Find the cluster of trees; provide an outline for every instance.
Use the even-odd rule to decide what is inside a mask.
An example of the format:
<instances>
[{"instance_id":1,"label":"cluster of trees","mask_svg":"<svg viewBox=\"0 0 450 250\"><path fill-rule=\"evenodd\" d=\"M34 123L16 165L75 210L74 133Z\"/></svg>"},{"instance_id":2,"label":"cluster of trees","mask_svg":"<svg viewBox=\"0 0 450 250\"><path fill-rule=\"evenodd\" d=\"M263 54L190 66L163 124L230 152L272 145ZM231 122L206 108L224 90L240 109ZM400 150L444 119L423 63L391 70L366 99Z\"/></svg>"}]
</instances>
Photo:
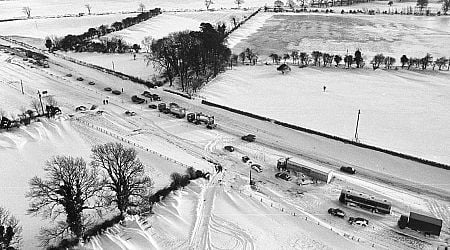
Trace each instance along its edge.
<instances>
[{"instance_id":1,"label":"cluster of trees","mask_svg":"<svg viewBox=\"0 0 450 250\"><path fill-rule=\"evenodd\" d=\"M32 109L28 109L23 106L19 109L21 113L17 114L12 114L7 115L7 112L0 108L0 129L9 129L14 127L18 127L23 124L23 125L27 125L31 123L31 121L39 117L43 116L52 117L61 112L61 110L57 106L58 104L56 100L53 96L49 96L44 98L44 103L37 99L32 99L31 104Z\"/></svg>"},{"instance_id":2,"label":"cluster of trees","mask_svg":"<svg viewBox=\"0 0 450 250\"><path fill-rule=\"evenodd\" d=\"M27 212L34 215L40 215L55 222L52 227L42 228L39 236L42 246L46 247L52 244L57 243L52 249L70 248L78 244L80 239L88 240L89 238L102 232L108 227L112 226L124 218L125 214L150 213L154 203L159 201L165 197L172 191L189 184L189 180L210 176L200 171L195 171L192 167L187 169L185 176L174 172L171 176L172 182L169 187L152 194L153 182L150 177L146 175L144 164L137 158L137 151L133 148L128 148L119 143L108 143L94 146L91 150L91 162L87 163L82 157L56 156L47 162L44 168L45 178L35 176L30 181L30 191L26 194L30 201L30 206ZM118 215L100 224L95 224L105 213L109 213L117 211Z\"/></svg>"},{"instance_id":3,"label":"cluster of trees","mask_svg":"<svg viewBox=\"0 0 450 250\"><path fill-rule=\"evenodd\" d=\"M43 246L47 246L52 242L72 237L78 239L82 238L88 224L92 222L96 214L101 214L108 208L117 209L122 217L130 207L140 207L145 208L149 206L149 199L153 181L145 173L143 164L137 157L136 149L126 147L118 143L109 143L92 147L92 160L89 165L82 157L56 156L47 162L44 168L45 178L35 176L30 181L30 191L26 194L30 201L29 213L35 215L39 214L56 222L53 227L41 228L40 239Z\"/></svg>"},{"instance_id":4,"label":"cluster of trees","mask_svg":"<svg viewBox=\"0 0 450 250\"><path fill-rule=\"evenodd\" d=\"M10 250L19 249L21 245L22 237L21 232L22 234L22 228L19 224L19 221L6 209L0 206L0 249L6 249Z\"/></svg>"},{"instance_id":5,"label":"cluster of trees","mask_svg":"<svg viewBox=\"0 0 450 250\"><path fill-rule=\"evenodd\" d=\"M274 64L280 64L283 59L285 65L289 59L294 65L296 64L302 67L309 66L307 65L321 66L325 67L334 65L338 67L342 61L348 69L354 65L358 68L364 67L365 63L360 49L357 49L354 53L343 56L337 54L335 55L318 51L314 51L310 54L304 52L294 51L280 55L275 53L270 54L269 56ZM449 59L445 57L439 57L433 60L433 57L429 54L428 54L422 58L417 58L413 57L409 58L405 55L402 56L399 61L402 68L407 67L409 70L412 66L424 70L431 66L434 71L437 67L439 71L447 67L448 71L450 67ZM370 62L374 70L380 68L383 64L386 69L391 69L395 64L397 62L395 58L390 56L385 56L382 54L376 54ZM243 64L249 64L253 65L256 64L258 56L251 49L247 48L237 56L233 54L230 60L232 64L238 62L237 58L239 57Z\"/></svg>"},{"instance_id":6,"label":"cluster of trees","mask_svg":"<svg viewBox=\"0 0 450 250\"><path fill-rule=\"evenodd\" d=\"M439 57L434 60L430 54L426 54L424 57L420 58L412 57L408 58L405 54L400 58L401 68L407 67L409 70L411 66L425 70L430 66L435 70L436 66L440 71L447 66L447 70L450 70L450 66L449 61L446 57ZM386 69L390 69L395 63L396 61L395 57L385 56L382 54L378 54L374 56L371 62L374 70L378 68L382 65L384 65Z\"/></svg>"},{"instance_id":7,"label":"cluster of trees","mask_svg":"<svg viewBox=\"0 0 450 250\"><path fill-rule=\"evenodd\" d=\"M225 24L219 25L215 28L209 23L200 23L200 31L185 31L173 33L166 37L151 42L150 48L150 52L146 57L147 63L153 63L168 80L171 87L176 78L183 92L195 92L206 82L220 72L224 70L230 58L231 52L229 48L225 45L226 29Z\"/></svg>"},{"instance_id":8,"label":"cluster of trees","mask_svg":"<svg viewBox=\"0 0 450 250\"><path fill-rule=\"evenodd\" d=\"M132 49L138 49L139 45L128 46L122 39L115 37L108 39L104 39L99 42L90 41L95 38L99 38L107 34L124 29L160 14L161 12L160 8L156 8L147 12L143 12L134 17L128 17L120 21L112 23L110 26L102 25L96 28L90 28L84 33L80 35L68 35L62 38L56 37L46 37L45 45L50 51L55 50L62 50L66 51L71 50L78 52L86 51L107 52L126 52Z\"/></svg>"}]
</instances>

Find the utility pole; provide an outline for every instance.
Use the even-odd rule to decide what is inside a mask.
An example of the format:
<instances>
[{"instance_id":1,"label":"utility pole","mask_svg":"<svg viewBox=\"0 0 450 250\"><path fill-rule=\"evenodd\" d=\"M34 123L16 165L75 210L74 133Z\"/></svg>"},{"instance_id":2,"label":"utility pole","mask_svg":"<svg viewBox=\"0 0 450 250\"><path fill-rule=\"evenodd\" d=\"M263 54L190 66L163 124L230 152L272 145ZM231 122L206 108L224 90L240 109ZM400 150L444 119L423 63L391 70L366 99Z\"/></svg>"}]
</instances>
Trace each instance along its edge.
<instances>
[{"instance_id":1,"label":"utility pole","mask_svg":"<svg viewBox=\"0 0 450 250\"><path fill-rule=\"evenodd\" d=\"M41 106L43 114L44 115L45 114L42 102L41 95L40 91L38 89L38 93Z\"/></svg>"},{"instance_id":2,"label":"utility pole","mask_svg":"<svg viewBox=\"0 0 450 250\"><path fill-rule=\"evenodd\" d=\"M114 63L112 60L112 69L115 70Z\"/></svg>"},{"instance_id":3,"label":"utility pole","mask_svg":"<svg viewBox=\"0 0 450 250\"><path fill-rule=\"evenodd\" d=\"M20 79L21 86L22 94L24 94L23 85L22 79L21 81Z\"/></svg>"},{"instance_id":4,"label":"utility pole","mask_svg":"<svg viewBox=\"0 0 450 250\"><path fill-rule=\"evenodd\" d=\"M356 126L355 137L355 141L358 142L358 130L360 115L360 108L358 111Z\"/></svg>"}]
</instances>

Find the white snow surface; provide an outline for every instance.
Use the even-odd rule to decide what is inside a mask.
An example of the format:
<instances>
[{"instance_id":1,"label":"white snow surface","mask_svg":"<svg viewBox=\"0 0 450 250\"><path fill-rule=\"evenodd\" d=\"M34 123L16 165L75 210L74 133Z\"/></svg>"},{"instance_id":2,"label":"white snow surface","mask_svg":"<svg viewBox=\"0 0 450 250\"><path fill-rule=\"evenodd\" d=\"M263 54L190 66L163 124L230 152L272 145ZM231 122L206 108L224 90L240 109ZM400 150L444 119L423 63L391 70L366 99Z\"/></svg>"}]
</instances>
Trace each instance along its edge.
<instances>
[{"instance_id":1,"label":"white snow surface","mask_svg":"<svg viewBox=\"0 0 450 250\"><path fill-rule=\"evenodd\" d=\"M450 141L449 118L445 115L450 109L448 98L450 77L449 73L424 72L371 70L367 69L357 70L310 68L300 69L294 66L291 73L284 75L276 71L276 66L263 66L249 67L244 66L235 68L220 75L203 89L200 95L210 101L282 121L349 139L354 138L358 110L361 110L358 134L361 142L448 164L450 163ZM326 92L322 90L326 85Z\"/></svg>"},{"instance_id":2,"label":"white snow surface","mask_svg":"<svg viewBox=\"0 0 450 250\"><path fill-rule=\"evenodd\" d=\"M0 22L0 34L4 36L19 36L44 39L44 38L53 36L62 37L69 34L75 35L79 35L85 32L90 28L96 28L102 25L110 25L115 22L131 16L136 16L135 12L134 14L120 14L100 15L96 15L76 17L49 18L20 20L8 22Z\"/></svg>"}]
</instances>

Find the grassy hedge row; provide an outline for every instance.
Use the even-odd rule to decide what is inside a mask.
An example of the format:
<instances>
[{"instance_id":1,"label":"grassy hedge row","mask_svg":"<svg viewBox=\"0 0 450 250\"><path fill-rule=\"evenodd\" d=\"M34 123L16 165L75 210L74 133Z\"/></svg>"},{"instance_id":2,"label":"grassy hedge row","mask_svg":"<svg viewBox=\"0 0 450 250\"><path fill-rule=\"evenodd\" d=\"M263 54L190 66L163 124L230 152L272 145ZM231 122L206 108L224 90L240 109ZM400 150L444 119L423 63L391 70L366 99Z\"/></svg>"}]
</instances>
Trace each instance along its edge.
<instances>
[{"instance_id":1,"label":"grassy hedge row","mask_svg":"<svg viewBox=\"0 0 450 250\"><path fill-rule=\"evenodd\" d=\"M370 145L349 140L344 138L328 134L314 130L291 124L275 120L257 115L244 111L239 110L207 101L202 99L202 104L223 109L242 115L250 117L256 119L264 121L269 121L281 126L296 130L310 134L316 135L330 139L353 145L359 147L368 149L384 153L394 156L413 161L444 169L450 170L450 166L448 165L436 162L413 156L407 154L401 153L386 149Z\"/></svg>"}]
</instances>

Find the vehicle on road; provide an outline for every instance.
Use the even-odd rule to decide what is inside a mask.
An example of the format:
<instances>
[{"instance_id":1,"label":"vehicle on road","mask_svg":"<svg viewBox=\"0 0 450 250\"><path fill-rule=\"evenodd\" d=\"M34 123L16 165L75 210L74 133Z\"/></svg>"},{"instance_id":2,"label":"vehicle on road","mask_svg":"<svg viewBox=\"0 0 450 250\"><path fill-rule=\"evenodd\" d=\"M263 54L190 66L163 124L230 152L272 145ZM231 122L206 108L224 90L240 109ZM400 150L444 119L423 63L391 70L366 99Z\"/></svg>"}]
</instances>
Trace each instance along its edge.
<instances>
[{"instance_id":1,"label":"vehicle on road","mask_svg":"<svg viewBox=\"0 0 450 250\"><path fill-rule=\"evenodd\" d=\"M144 91L141 95L148 98L152 98L152 94L148 91Z\"/></svg>"},{"instance_id":2,"label":"vehicle on road","mask_svg":"<svg viewBox=\"0 0 450 250\"><path fill-rule=\"evenodd\" d=\"M178 106L179 105L172 105L172 102L169 109L170 111L170 113L174 115L178 118L184 118L186 115L186 109Z\"/></svg>"},{"instance_id":3,"label":"vehicle on road","mask_svg":"<svg viewBox=\"0 0 450 250\"><path fill-rule=\"evenodd\" d=\"M107 91L112 91L112 88L108 87L105 87L104 90Z\"/></svg>"},{"instance_id":4,"label":"vehicle on road","mask_svg":"<svg viewBox=\"0 0 450 250\"><path fill-rule=\"evenodd\" d=\"M351 174L355 174L356 172L356 170L352 167L348 167L344 166L340 168L340 171L343 172Z\"/></svg>"},{"instance_id":5,"label":"vehicle on road","mask_svg":"<svg viewBox=\"0 0 450 250\"><path fill-rule=\"evenodd\" d=\"M234 147L229 145L228 145L224 147L224 149L230 152L233 152L234 151Z\"/></svg>"},{"instance_id":6,"label":"vehicle on road","mask_svg":"<svg viewBox=\"0 0 450 250\"><path fill-rule=\"evenodd\" d=\"M275 174L275 177L278 178L288 181L290 181L292 178L288 175L290 174L284 173L279 173Z\"/></svg>"},{"instance_id":7,"label":"vehicle on road","mask_svg":"<svg viewBox=\"0 0 450 250\"><path fill-rule=\"evenodd\" d=\"M262 172L262 167L258 164L251 164L251 168L257 172L259 173Z\"/></svg>"},{"instance_id":8,"label":"vehicle on road","mask_svg":"<svg viewBox=\"0 0 450 250\"><path fill-rule=\"evenodd\" d=\"M207 125L205 126L209 129L213 129L217 127L214 116L210 116L202 113L203 112L199 112L197 113L188 113L186 117L187 117L187 121L193 123L197 125L203 123Z\"/></svg>"},{"instance_id":9,"label":"vehicle on road","mask_svg":"<svg viewBox=\"0 0 450 250\"><path fill-rule=\"evenodd\" d=\"M113 90L112 93L116 95L121 95L121 91L117 90Z\"/></svg>"},{"instance_id":10,"label":"vehicle on road","mask_svg":"<svg viewBox=\"0 0 450 250\"><path fill-rule=\"evenodd\" d=\"M155 101L161 101L161 98L156 94L152 94L152 99Z\"/></svg>"},{"instance_id":11,"label":"vehicle on road","mask_svg":"<svg viewBox=\"0 0 450 250\"><path fill-rule=\"evenodd\" d=\"M247 134L249 135L242 136L241 139L245 141L252 142L254 142L256 140L256 136L252 134Z\"/></svg>"},{"instance_id":12,"label":"vehicle on road","mask_svg":"<svg viewBox=\"0 0 450 250\"><path fill-rule=\"evenodd\" d=\"M130 116L134 116L137 114L133 111L131 111L127 110L126 112L125 110L125 114Z\"/></svg>"},{"instance_id":13,"label":"vehicle on road","mask_svg":"<svg viewBox=\"0 0 450 250\"><path fill-rule=\"evenodd\" d=\"M133 95L131 98L132 102L139 104L141 104L145 102L145 99L141 98L136 95Z\"/></svg>"},{"instance_id":14,"label":"vehicle on road","mask_svg":"<svg viewBox=\"0 0 450 250\"><path fill-rule=\"evenodd\" d=\"M95 82L91 81L87 84L91 85L95 85Z\"/></svg>"},{"instance_id":15,"label":"vehicle on road","mask_svg":"<svg viewBox=\"0 0 450 250\"><path fill-rule=\"evenodd\" d=\"M367 225L368 227L369 221L367 219L359 217L349 217L349 218L348 222L353 225L354 224L366 227Z\"/></svg>"},{"instance_id":16,"label":"vehicle on road","mask_svg":"<svg viewBox=\"0 0 450 250\"><path fill-rule=\"evenodd\" d=\"M152 109L157 109L157 105L155 104L150 104L148 107Z\"/></svg>"},{"instance_id":17,"label":"vehicle on road","mask_svg":"<svg viewBox=\"0 0 450 250\"><path fill-rule=\"evenodd\" d=\"M77 77L76 80L79 81L83 81L85 79L81 77Z\"/></svg>"},{"instance_id":18,"label":"vehicle on road","mask_svg":"<svg viewBox=\"0 0 450 250\"><path fill-rule=\"evenodd\" d=\"M328 211L328 213L334 216L341 217L339 218L344 218L345 216L345 212L338 208L329 208Z\"/></svg>"},{"instance_id":19,"label":"vehicle on road","mask_svg":"<svg viewBox=\"0 0 450 250\"><path fill-rule=\"evenodd\" d=\"M443 221L437 218L413 212L410 212L410 216L403 215L399 218L398 225L401 230L407 227L413 230L419 231L427 235L434 235L439 236L442 228Z\"/></svg>"},{"instance_id":20,"label":"vehicle on road","mask_svg":"<svg viewBox=\"0 0 450 250\"><path fill-rule=\"evenodd\" d=\"M242 159L243 162L246 163L251 159L247 156L243 156Z\"/></svg>"},{"instance_id":21,"label":"vehicle on road","mask_svg":"<svg viewBox=\"0 0 450 250\"><path fill-rule=\"evenodd\" d=\"M364 209L370 210L375 213L386 214L390 214L392 205L390 201L367 194L366 194L352 190L346 189L342 189L340 194L339 201L346 204L350 206L354 205Z\"/></svg>"},{"instance_id":22,"label":"vehicle on road","mask_svg":"<svg viewBox=\"0 0 450 250\"><path fill-rule=\"evenodd\" d=\"M162 112L166 109L166 104L164 103L159 103L158 105L158 109L161 113Z\"/></svg>"},{"instance_id":23,"label":"vehicle on road","mask_svg":"<svg viewBox=\"0 0 450 250\"><path fill-rule=\"evenodd\" d=\"M85 111L88 109L84 106L83 105L76 107L75 111Z\"/></svg>"}]
</instances>

